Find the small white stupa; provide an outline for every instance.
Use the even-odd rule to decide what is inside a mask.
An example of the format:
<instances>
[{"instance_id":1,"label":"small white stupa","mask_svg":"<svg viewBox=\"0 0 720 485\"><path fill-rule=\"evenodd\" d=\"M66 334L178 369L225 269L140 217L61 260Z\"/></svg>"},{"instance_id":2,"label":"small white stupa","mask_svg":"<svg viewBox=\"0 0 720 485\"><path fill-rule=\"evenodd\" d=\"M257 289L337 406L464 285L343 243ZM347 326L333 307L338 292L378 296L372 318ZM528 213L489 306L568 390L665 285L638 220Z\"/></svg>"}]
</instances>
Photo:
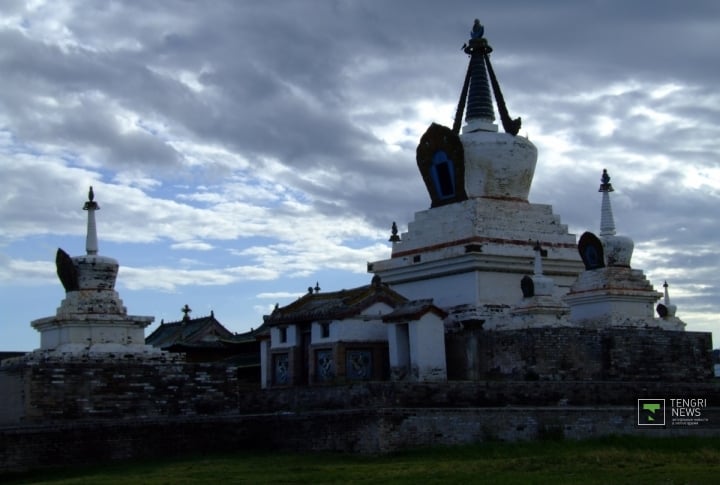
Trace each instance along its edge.
<instances>
[{"instance_id":1,"label":"small white stupa","mask_svg":"<svg viewBox=\"0 0 720 485\"><path fill-rule=\"evenodd\" d=\"M114 288L119 267L116 259L98 255L98 242L95 218L95 211L101 209L95 200L92 187L90 187L88 200L82 208L88 212L86 247L86 255L71 257L61 249L57 250L56 263L58 276L66 291L66 296L54 316L34 320L30 325L41 333L41 344L40 351L64 355L107 354L160 354L160 350L145 344L144 330L155 318L151 316L130 316Z\"/></svg>"},{"instance_id":2,"label":"small white stupa","mask_svg":"<svg viewBox=\"0 0 720 485\"><path fill-rule=\"evenodd\" d=\"M599 238L588 232L584 233L579 240L578 247L586 269L572 286L565 299L571 310L570 318L574 325L597 327L627 326L632 327L657 327L669 330L684 330L685 324L674 316L674 307L672 318L654 318L654 306L661 296L647 279L642 270L632 269L631 265L634 243L630 237L617 235L609 194L614 191L607 170L603 170L599 191L602 195L600 234Z\"/></svg>"},{"instance_id":3,"label":"small white stupa","mask_svg":"<svg viewBox=\"0 0 720 485\"><path fill-rule=\"evenodd\" d=\"M571 325L567 318L569 311L568 307L557 294L556 288L553 280L543 274L542 258L546 251L542 249L538 241L534 247L535 254L534 269L534 275L523 277L520 285L523 296L522 300L511 310L511 318L501 318L489 321L483 328L500 330L520 328L531 328L553 326L566 326Z\"/></svg>"}]
</instances>

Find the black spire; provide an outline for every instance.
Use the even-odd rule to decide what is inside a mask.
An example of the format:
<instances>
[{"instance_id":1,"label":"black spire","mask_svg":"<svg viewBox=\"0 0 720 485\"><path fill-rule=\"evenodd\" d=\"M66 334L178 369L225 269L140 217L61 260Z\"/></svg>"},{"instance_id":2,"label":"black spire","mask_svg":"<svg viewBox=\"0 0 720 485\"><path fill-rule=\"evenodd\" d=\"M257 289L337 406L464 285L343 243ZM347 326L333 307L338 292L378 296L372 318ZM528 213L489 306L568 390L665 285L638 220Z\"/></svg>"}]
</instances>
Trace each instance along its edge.
<instances>
[{"instance_id":1,"label":"black spire","mask_svg":"<svg viewBox=\"0 0 720 485\"><path fill-rule=\"evenodd\" d=\"M610 179L611 179L606 169L603 169L603 171L601 179L601 183L600 187L598 191L601 192L613 192L614 190L611 183L610 184Z\"/></svg>"},{"instance_id":2,"label":"black spire","mask_svg":"<svg viewBox=\"0 0 720 485\"><path fill-rule=\"evenodd\" d=\"M401 240L399 235L398 234L398 229L395 221L393 221L391 229L391 235L389 239L389 241L395 243L395 242L399 242Z\"/></svg>"},{"instance_id":3,"label":"black spire","mask_svg":"<svg viewBox=\"0 0 720 485\"><path fill-rule=\"evenodd\" d=\"M483 36L484 32L484 28L476 18L471 34L471 38L468 46L463 50L471 56L469 67L470 79L466 114L465 119L466 121L477 118L486 119L493 122L495 119L490 88L488 81L486 62L485 63L486 55L493 51Z\"/></svg>"},{"instance_id":4,"label":"black spire","mask_svg":"<svg viewBox=\"0 0 720 485\"><path fill-rule=\"evenodd\" d=\"M465 121L480 119L486 120L492 123L495 119L491 94L494 93L503 127L506 132L515 135L519 132L521 124L520 118L511 119L508 112L500 87L489 59L489 55L493 50L484 37L484 28L476 18L471 33L471 39L463 47L464 52L470 56L470 60L456 115L453 131L459 134L462 112L467 104ZM492 93L489 88L492 84Z\"/></svg>"}]
</instances>

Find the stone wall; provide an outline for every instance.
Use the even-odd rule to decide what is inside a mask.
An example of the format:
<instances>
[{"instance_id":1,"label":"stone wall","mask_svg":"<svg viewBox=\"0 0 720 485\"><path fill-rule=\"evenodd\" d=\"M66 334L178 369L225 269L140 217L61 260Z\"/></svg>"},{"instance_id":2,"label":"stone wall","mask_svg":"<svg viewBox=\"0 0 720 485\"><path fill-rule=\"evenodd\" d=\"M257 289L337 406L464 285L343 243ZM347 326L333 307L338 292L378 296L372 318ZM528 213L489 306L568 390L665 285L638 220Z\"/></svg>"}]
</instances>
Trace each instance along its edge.
<instances>
[{"instance_id":1,"label":"stone wall","mask_svg":"<svg viewBox=\"0 0 720 485\"><path fill-rule=\"evenodd\" d=\"M641 429L635 428L636 410L631 406L575 407L567 406L546 407L438 408L403 408L359 409L219 417L197 417L113 422L108 420L79 422L38 427L0 428L0 474L54 466L80 466L110 461L136 458L149 459L211 452L256 451L326 451L364 453L381 453L417 447L452 445L498 441L577 439L611 435L675 436L679 435L718 436L718 428ZM714 408L716 420L720 409Z\"/></svg>"},{"instance_id":2,"label":"stone wall","mask_svg":"<svg viewBox=\"0 0 720 485\"><path fill-rule=\"evenodd\" d=\"M487 331L480 329L471 329L446 335L446 353L448 361L448 378L456 380L568 380L698 382L713 379L711 334L702 332L681 332L647 328L614 328L596 329L572 327L547 327L502 331Z\"/></svg>"},{"instance_id":3,"label":"stone wall","mask_svg":"<svg viewBox=\"0 0 720 485\"><path fill-rule=\"evenodd\" d=\"M241 393L238 398L240 413L298 413L316 411L335 411L350 409L412 408L447 408L540 407L569 406L580 407L613 406L627 407L634 406L638 398L705 398L713 406L720 405L720 379L704 383L673 383L646 381L620 382L605 381L599 382L577 381L502 381L423 383L374 382L342 386L306 388L300 387Z\"/></svg>"},{"instance_id":4,"label":"stone wall","mask_svg":"<svg viewBox=\"0 0 720 485\"><path fill-rule=\"evenodd\" d=\"M549 346L559 338L550 328L544 331L500 332L480 334L494 340L492 346L478 338L476 350L486 359L471 362L510 362L494 379L440 383L377 382L248 391L238 379L235 367L118 355L113 359L18 358L3 362L0 371L0 472L140 457L148 458L209 451L250 449L323 450L377 453L418 446L472 443L481 441L556 438L582 438L611 434L650 433L635 427L637 398L706 398L712 423L720 424L720 380L706 378L705 351L688 356L687 346L700 350L710 340L707 334L665 332L661 335L605 332L574 329L576 342L568 332L562 334L567 352L552 354ZM718 434L719 428L651 430L652 434ZM653 367L633 367L643 362L660 362L660 371ZM630 375L643 375L647 379L617 380ZM668 372L669 380L658 379L658 372ZM606 380L589 380L599 372ZM537 372L537 379L527 374L528 368ZM531 380L510 380L515 374ZM668 359L677 359L677 365L669 367ZM474 363L478 376L483 368ZM678 339L661 341L668 335Z\"/></svg>"},{"instance_id":5,"label":"stone wall","mask_svg":"<svg viewBox=\"0 0 720 485\"><path fill-rule=\"evenodd\" d=\"M188 363L160 358L141 358L129 356L125 359L91 358L80 359L46 358L39 359L23 358L3 362L0 372L0 425L11 424L96 419L126 420L136 418L205 415L218 415L237 412L238 396L241 387L236 367L210 363Z\"/></svg>"}]
</instances>

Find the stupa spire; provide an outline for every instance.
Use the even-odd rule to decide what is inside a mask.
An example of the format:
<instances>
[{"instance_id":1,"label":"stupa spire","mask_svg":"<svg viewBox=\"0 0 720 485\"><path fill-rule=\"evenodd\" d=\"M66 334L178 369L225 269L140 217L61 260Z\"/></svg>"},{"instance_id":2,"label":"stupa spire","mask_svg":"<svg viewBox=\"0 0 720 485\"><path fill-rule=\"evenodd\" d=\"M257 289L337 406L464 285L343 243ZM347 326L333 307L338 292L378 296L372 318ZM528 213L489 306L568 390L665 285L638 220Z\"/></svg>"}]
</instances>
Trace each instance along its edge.
<instances>
[{"instance_id":1,"label":"stupa spire","mask_svg":"<svg viewBox=\"0 0 720 485\"><path fill-rule=\"evenodd\" d=\"M83 209L84 210L88 211L87 231L86 242L86 251L87 255L98 255L98 243L95 216L95 211L100 209L99 205L94 200L94 192L92 187L90 185L88 197L89 200L85 202Z\"/></svg>"},{"instance_id":2,"label":"stupa spire","mask_svg":"<svg viewBox=\"0 0 720 485\"><path fill-rule=\"evenodd\" d=\"M493 122L495 119L492 101L492 95L488 81L485 55L491 53L492 49L484 37L484 28L477 18L474 23L469 44L464 50L467 54L471 56L469 68L470 81L469 88L467 106L465 117L466 122L475 119L480 119Z\"/></svg>"},{"instance_id":3,"label":"stupa spire","mask_svg":"<svg viewBox=\"0 0 720 485\"><path fill-rule=\"evenodd\" d=\"M494 123L495 119L492 97L493 92L494 94L501 120L505 131L513 135L517 134L521 125L521 118L511 119L507 110L501 90L490 61L489 55L493 50L484 37L484 27L477 18L470 33L471 39L463 47L463 51L471 57L457 110L453 131L459 134L462 113L467 104L465 117L466 125L462 132L485 131L497 131L497 127ZM492 84L492 92L489 88Z\"/></svg>"},{"instance_id":4,"label":"stupa spire","mask_svg":"<svg viewBox=\"0 0 720 485\"><path fill-rule=\"evenodd\" d=\"M533 248L535 253L534 260L534 275L539 276L543 276L543 270L542 261L543 251L539 241L538 240Z\"/></svg>"},{"instance_id":5,"label":"stupa spire","mask_svg":"<svg viewBox=\"0 0 720 485\"><path fill-rule=\"evenodd\" d=\"M609 193L614 191L607 170L603 169L600 187L598 191L602 193L601 217L600 226L600 239L602 242L606 266L612 266L629 267L634 246L633 240L626 236L616 235L615 224L610 199Z\"/></svg>"},{"instance_id":6,"label":"stupa spire","mask_svg":"<svg viewBox=\"0 0 720 485\"><path fill-rule=\"evenodd\" d=\"M610 201L609 193L614 191L608 174L606 169L603 169L603 173L601 179L601 184L598 191L602 193L601 218L600 227L600 236L614 235L616 234L614 218Z\"/></svg>"}]
</instances>

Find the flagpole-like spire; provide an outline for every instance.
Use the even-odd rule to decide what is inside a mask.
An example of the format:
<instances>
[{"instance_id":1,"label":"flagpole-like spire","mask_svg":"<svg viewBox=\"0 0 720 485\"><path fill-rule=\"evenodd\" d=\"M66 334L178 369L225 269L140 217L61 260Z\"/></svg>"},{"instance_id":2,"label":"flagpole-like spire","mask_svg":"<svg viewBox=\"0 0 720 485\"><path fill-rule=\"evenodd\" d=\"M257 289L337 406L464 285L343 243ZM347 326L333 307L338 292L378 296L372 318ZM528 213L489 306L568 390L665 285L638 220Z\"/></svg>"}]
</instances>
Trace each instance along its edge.
<instances>
[{"instance_id":1,"label":"flagpole-like spire","mask_svg":"<svg viewBox=\"0 0 720 485\"><path fill-rule=\"evenodd\" d=\"M493 124L495 119L490 86L488 80L486 62L486 54L493 51L484 37L484 28L476 18L471 33L471 39L463 45L462 49L470 58L454 121L453 131L458 135L462 119L462 114L466 109L465 118L466 124L474 126L469 131L476 129L481 129L485 131L497 131L497 126Z\"/></svg>"},{"instance_id":2,"label":"flagpole-like spire","mask_svg":"<svg viewBox=\"0 0 720 485\"><path fill-rule=\"evenodd\" d=\"M486 55L493 51L484 37L484 28L476 18L471 33L471 38L468 46L464 49L467 54L471 56L469 67L470 75L470 80L466 116L466 122L475 119L482 119L491 123L495 121L492 99L492 95L489 87L486 63Z\"/></svg>"},{"instance_id":3,"label":"flagpole-like spire","mask_svg":"<svg viewBox=\"0 0 720 485\"><path fill-rule=\"evenodd\" d=\"M610 201L609 193L614 191L608 174L606 169L603 170L601 181L602 182L598 191L602 193L601 217L600 228L600 236L614 235L616 234L614 218Z\"/></svg>"},{"instance_id":4,"label":"flagpole-like spire","mask_svg":"<svg viewBox=\"0 0 720 485\"><path fill-rule=\"evenodd\" d=\"M493 93L497 104L498 110L505 132L515 136L519 131L521 124L521 118L512 119L508 112L500 86L491 64L489 55L493 50L484 37L484 27L476 18L471 33L471 39L463 45L463 51L470 56L470 60L456 113L453 131L459 133L462 112L466 105L465 127L463 133L478 131L497 131L497 127L494 123L495 115L493 104Z\"/></svg>"},{"instance_id":5,"label":"flagpole-like spire","mask_svg":"<svg viewBox=\"0 0 720 485\"><path fill-rule=\"evenodd\" d=\"M98 242L95 217L95 211L100 209L99 205L94 200L94 194L92 186L90 185L88 197L89 200L84 204L83 210L88 211L87 231L86 242L86 251L87 255L98 255Z\"/></svg>"}]
</instances>

